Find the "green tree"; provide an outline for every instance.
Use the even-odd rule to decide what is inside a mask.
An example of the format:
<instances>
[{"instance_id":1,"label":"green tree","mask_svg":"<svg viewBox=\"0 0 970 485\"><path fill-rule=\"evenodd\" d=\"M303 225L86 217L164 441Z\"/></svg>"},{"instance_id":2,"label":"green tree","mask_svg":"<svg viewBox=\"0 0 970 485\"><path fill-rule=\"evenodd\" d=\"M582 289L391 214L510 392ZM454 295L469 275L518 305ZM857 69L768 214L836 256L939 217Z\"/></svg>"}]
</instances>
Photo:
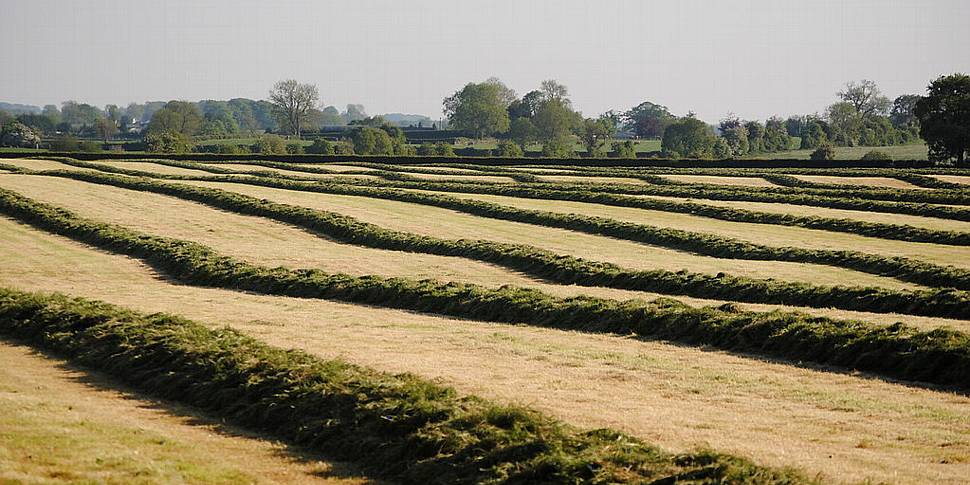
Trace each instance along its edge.
<instances>
[{"instance_id":1,"label":"green tree","mask_svg":"<svg viewBox=\"0 0 970 485\"><path fill-rule=\"evenodd\" d=\"M587 157L598 157L604 155L603 149L616 134L616 120L612 117L608 115L603 115L597 118L588 118L583 121L580 138L586 148L587 153Z\"/></svg>"},{"instance_id":2,"label":"green tree","mask_svg":"<svg viewBox=\"0 0 970 485\"><path fill-rule=\"evenodd\" d=\"M536 127L530 119L525 117L520 117L512 121L509 131L509 138L519 145L524 152L529 144L535 142L537 139L537 134Z\"/></svg>"},{"instance_id":3,"label":"green tree","mask_svg":"<svg viewBox=\"0 0 970 485\"><path fill-rule=\"evenodd\" d=\"M177 133L187 137L191 137L197 134L201 128L203 120L202 116L198 108L195 104L183 101L170 101L161 109L155 112L148 127L149 134L166 133Z\"/></svg>"},{"instance_id":4,"label":"green tree","mask_svg":"<svg viewBox=\"0 0 970 485\"><path fill-rule=\"evenodd\" d=\"M733 154L730 147L726 141L723 137L717 137L712 148L712 157L717 160L722 160L732 158Z\"/></svg>"},{"instance_id":5,"label":"green tree","mask_svg":"<svg viewBox=\"0 0 970 485\"><path fill-rule=\"evenodd\" d=\"M810 159L819 161L830 160L835 160L835 150L832 145L826 143L821 145L814 151L810 155Z\"/></svg>"},{"instance_id":6,"label":"green tree","mask_svg":"<svg viewBox=\"0 0 970 485\"><path fill-rule=\"evenodd\" d=\"M918 128L918 120L915 114L916 103L921 99L921 96L912 94L898 96L893 102L889 117L892 124L895 128L902 130L908 130L913 127Z\"/></svg>"},{"instance_id":7,"label":"green tree","mask_svg":"<svg viewBox=\"0 0 970 485\"><path fill-rule=\"evenodd\" d=\"M191 151L191 141L187 136L178 132L165 131L150 133L145 136L145 143L147 151L161 153L186 153Z\"/></svg>"},{"instance_id":8,"label":"green tree","mask_svg":"<svg viewBox=\"0 0 970 485\"><path fill-rule=\"evenodd\" d=\"M876 116L885 116L888 112L890 106L890 102L888 98L882 95L879 89L873 81L867 80L863 80L857 83L853 82L847 83L844 89L838 93L839 98L853 107L856 113L864 119Z\"/></svg>"},{"instance_id":9,"label":"green tree","mask_svg":"<svg viewBox=\"0 0 970 485\"><path fill-rule=\"evenodd\" d=\"M938 78L929 84L927 95L916 103L915 114L919 121L921 137L929 144L929 156L931 160L938 161L955 160L961 167L967 160L967 155L970 150L970 77L966 74L954 74Z\"/></svg>"},{"instance_id":10,"label":"green tree","mask_svg":"<svg viewBox=\"0 0 970 485\"><path fill-rule=\"evenodd\" d=\"M803 149L814 149L823 144L828 143L828 139L825 128L822 121L815 119L808 119L805 123L804 127L801 133L800 148Z\"/></svg>"},{"instance_id":11,"label":"green tree","mask_svg":"<svg viewBox=\"0 0 970 485\"><path fill-rule=\"evenodd\" d=\"M862 156L860 160L865 161L891 161L892 157L887 153L882 151L876 150L871 150Z\"/></svg>"},{"instance_id":12,"label":"green tree","mask_svg":"<svg viewBox=\"0 0 970 485\"><path fill-rule=\"evenodd\" d=\"M663 134L667 126L677 119L670 113L666 107L647 101L646 101L621 114L622 118L638 137L653 139L660 138Z\"/></svg>"},{"instance_id":13,"label":"green tree","mask_svg":"<svg viewBox=\"0 0 970 485\"><path fill-rule=\"evenodd\" d=\"M287 154L286 141L278 135L268 134L258 138L256 143L253 147L253 152L266 155L275 154Z\"/></svg>"},{"instance_id":14,"label":"green tree","mask_svg":"<svg viewBox=\"0 0 970 485\"><path fill-rule=\"evenodd\" d=\"M118 128L115 121L108 118L101 118L96 122L95 127L99 137L101 139L106 143L110 140L109 139L118 133Z\"/></svg>"},{"instance_id":15,"label":"green tree","mask_svg":"<svg viewBox=\"0 0 970 485\"><path fill-rule=\"evenodd\" d=\"M858 142L861 136L864 125L864 119L852 103L842 101L834 104L829 107L827 111L827 119L831 133L830 139L839 146L855 146Z\"/></svg>"},{"instance_id":16,"label":"green tree","mask_svg":"<svg viewBox=\"0 0 970 485\"><path fill-rule=\"evenodd\" d=\"M286 132L294 135L299 138L302 132L302 128L307 122L311 112L316 106L319 100L319 91L315 85L300 83L293 79L278 81L270 91L269 101L272 106L272 112L278 123Z\"/></svg>"},{"instance_id":17,"label":"green tree","mask_svg":"<svg viewBox=\"0 0 970 485\"><path fill-rule=\"evenodd\" d=\"M542 103L533 121L536 129L537 139L543 144L543 152L545 156L561 158L571 156L573 152L572 147L572 133L582 124L582 119L578 114L571 110L567 103L561 99L553 98Z\"/></svg>"},{"instance_id":18,"label":"green tree","mask_svg":"<svg viewBox=\"0 0 970 485\"><path fill-rule=\"evenodd\" d=\"M743 121L733 114L728 114L728 116L720 121L719 130L729 149L731 156L736 157L742 156L749 153L748 131Z\"/></svg>"},{"instance_id":19,"label":"green tree","mask_svg":"<svg viewBox=\"0 0 970 485\"><path fill-rule=\"evenodd\" d=\"M628 159L633 159L637 158L635 146L632 140L626 140L622 142L614 142L612 145L612 151L610 155L615 158Z\"/></svg>"},{"instance_id":20,"label":"green tree","mask_svg":"<svg viewBox=\"0 0 970 485\"><path fill-rule=\"evenodd\" d=\"M671 158L686 158L707 159L712 157L715 138L709 126L703 122L692 117L685 117L673 123L665 130L662 141L662 153Z\"/></svg>"},{"instance_id":21,"label":"green tree","mask_svg":"<svg viewBox=\"0 0 970 485\"><path fill-rule=\"evenodd\" d=\"M325 139L321 138L316 138L312 145L306 149L306 152L312 154L328 155L332 155L335 153L335 149L332 143Z\"/></svg>"},{"instance_id":22,"label":"green tree","mask_svg":"<svg viewBox=\"0 0 970 485\"><path fill-rule=\"evenodd\" d=\"M494 153L495 156L509 158L520 158L524 156L524 152L520 146L513 142L508 140L502 140L498 145Z\"/></svg>"},{"instance_id":23,"label":"green tree","mask_svg":"<svg viewBox=\"0 0 970 485\"><path fill-rule=\"evenodd\" d=\"M510 121L507 109L509 105L507 101L508 88L496 80L489 80L481 83L470 83L460 90L443 100L444 112L451 126L459 130L470 132L477 138L483 138L492 135L506 132L509 128Z\"/></svg>"}]
</instances>

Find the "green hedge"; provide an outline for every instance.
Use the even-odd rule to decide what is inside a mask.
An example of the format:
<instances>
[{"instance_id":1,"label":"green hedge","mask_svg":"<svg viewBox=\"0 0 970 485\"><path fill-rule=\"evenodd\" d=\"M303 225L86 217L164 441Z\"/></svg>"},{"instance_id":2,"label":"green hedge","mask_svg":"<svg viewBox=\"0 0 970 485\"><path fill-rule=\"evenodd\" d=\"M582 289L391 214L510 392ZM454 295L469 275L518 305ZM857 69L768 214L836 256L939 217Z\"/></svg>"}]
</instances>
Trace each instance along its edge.
<instances>
[{"instance_id":1,"label":"green hedge","mask_svg":"<svg viewBox=\"0 0 970 485\"><path fill-rule=\"evenodd\" d=\"M585 260L571 256L557 254L530 246L498 243L487 241L449 240L389 230L339 214L267 201L223 190L163 183L148 179L132 179L92 173L70 172L48 173L78 180L169 195L244 214L265 217L302 227L339 241L373 248L462 257L494 264L557 283L607 287L758 303L769 303L826 308L830 307L871 312L885 312L946 317L967 318L970 298L967 292L954 290L901 291L878 288L812 285L804 283L763 280L719 274L715 275L660 270L644 271L629 271L612 264Z\"/></svg>"},{"instance_id":2,"label":"green hedge","mask_svg":"<svg viewBox=\"0 0 970 485\"><path fill-rule=\"evenodd\" d=\"M80 364L106 373L146 393L196 407L231 422L259 430L340 459L352 460L376 476L404 483L575 483L580 480L599 483L640 483L647 480L702 480L712 482L779 483L809 483L807 479L794 470L773 470L757 466L744 459L708 451L673 455L613 430L582 431L532 410L496 404L479 398L459 396L453 389L410 375L388 375L338 360L324 360L299 352L270 347L230 329L211 329L192 321L161 314L146 315L99 302L61 296L33 294L0 288L0 334L21 339Z\"/></svg>"},{"instance_id":3,"label":"green hedge","mask_svg":"<svg viewBox=\"0 0 970 485\"><path fill-rule=\"evenodd\" d=\"M316 270L295 270L255 266L217 253L202 244L136 232L120 226L83 219L66 210L38 202L0 188L0 212L34 226L117 253L139 258L163 273L185 283L297 297L322 298L426 312L487 321L521 323L562 329L631 334L777 357L796 362L807 361L882 374L886 376L970 388L970 335L945 328L923 332L900 323L889 326L874 326L860 321L842 321L796 313L772 312L740 312L729 305L723 309L690 307L670 299L618 301L591 297L557 298L535 290L508 287L489 289L474 285L398 278L362 277L329 274Z\"/></svg>"}]
</instances>

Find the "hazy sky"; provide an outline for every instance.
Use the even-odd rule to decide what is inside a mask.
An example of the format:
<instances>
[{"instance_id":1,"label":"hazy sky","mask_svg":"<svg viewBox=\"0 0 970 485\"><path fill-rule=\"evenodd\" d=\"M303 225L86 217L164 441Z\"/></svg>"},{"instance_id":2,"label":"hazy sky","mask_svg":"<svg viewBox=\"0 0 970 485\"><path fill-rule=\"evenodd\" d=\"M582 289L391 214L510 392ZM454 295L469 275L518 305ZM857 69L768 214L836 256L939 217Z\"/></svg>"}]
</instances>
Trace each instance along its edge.
<instances>
[{"instance_id":1,"label":"hazy sky","mask_svg":"<svg viewBox=\"0 0 970 485\"><path fill-rule=\"evenodd\" d=\"M667 106L677 115L693 109L701 118L714 122L730 111L747 118L821 111L847 80L874 79L888 96L923 91L928 81L943 73L970 72L970 0L751 0L581 1L577 0L509 1L412 1L68 0L0 0L0 101L42 105L72 99L101 106L147 100L264 98L274 82L285 77L318 84L324 104L364 103L369 113L404 112L440 117L441 100L468 82L497 76L521 95L549 77L568 85L575 106L589 116L611 109L623 110L647 99Z\"/></svg>"}]
</instances>

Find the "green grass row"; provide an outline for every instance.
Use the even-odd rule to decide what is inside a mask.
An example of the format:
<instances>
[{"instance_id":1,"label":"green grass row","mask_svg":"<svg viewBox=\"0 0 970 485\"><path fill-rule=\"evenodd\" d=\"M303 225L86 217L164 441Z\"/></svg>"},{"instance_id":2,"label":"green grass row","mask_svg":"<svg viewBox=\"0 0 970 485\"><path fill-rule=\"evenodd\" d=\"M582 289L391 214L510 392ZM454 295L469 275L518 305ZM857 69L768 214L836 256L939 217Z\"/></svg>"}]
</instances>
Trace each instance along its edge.
<instances>
[{"instance_id":1,"label":"green grass row","mask_svg":"<svg viewBox=\"0 0 970 485\"><path fill-rule=\"evenodd\" d=\"M962 290L970 289L970 272L951 266L942 266L909 258L881 256L861 252L766 246L712 234L657 227L596 217L521 209L487 202L446 196L365 187L344 183L303 182L278 177L248 178L231 179L235 182L304 191L372 197L446 208L478 216L534 224L614 237L713 257L752 260L766 260L830 265L885 276L934 287L950 287ZM615 205L690 213L736 221L781 224L788 222L810 228L830 230L834 228L874 237L909 234L909 240L950 244L967 244L970 234L852 221L755 212L685 203L679 203L595 193L587 191L559 192L535 190L526 187L475 185L479 192L522 197L532 193L531 198L563 198L567 200L601 203L612 200ZM410 182L406 187L434 190L450 185L432 182ZM105 169L132 175L152 175L147 172L109 167ZM72 161L81 166L97 167L103 165ZM177 162L182 165L191 162Z\"/></svg>"},{"instance_id":2,"label":"green grass row","mask_svg":"<svg viewBox=\"0 0 970 485\"><path fill-rule=\"evenodd\" d=\"M765 260L820 264L839 267L886 276L935 287L949 287L964 290L970 289L970 272L953 266L943 266L909 258L883 256L854 251L844 251L767 246L713 234L658 227L615 220L606 218L523 209L488 202L435 194L429 194L337 183L304 182L277 178L229 178L223 180L238 183L312 192L370 197L440 207L477 216L539 225L619 238L711 257L751 260ZM954 233L953 240L966 242L967 234ZM414 183L411 188L429 188L438 184ZM773 219L777 215L765 214Z\"/></svg>"},{"instance_id":3,"label":"green grass row","mask_svg":"<svg viewBox=\"0 0 970 485\"><path fill-rule=\"evenodd\" d=\"M144 178L121 177L105 174L63 171L43 173L89 182L167 195L242 214L264 217L297 226L338 241L372 248L461 257L493 264L556 283L606 287L756 303L762 303L959 318L970 318L970 293L953 289L912 291L840 286L822 286L803 283L758 279L721 274L713 275L683 271L675 272L663 270L631 271L609 263L590 261L525 245L498 243L490 241L450 240L390 230L340 214L269 201L224 190L166 183ZM258 180L253 183L271 184L273 180Z\"/></svg>"},{"instance_id":4,"label":"green grass row","mask_svg":"<svg viewBox=\"0 0 970 485\"><path fill-rule=\"evenodd\" d=\"M389 375L338 360L323 360L301 352L271 347L230 329L212 329L182 318L161 314L146 315L96 301L53 295L35 294L0 288L0 333L68 358L71 362L102 371L146 393L199 408L222 418L361 465L374 476L402 483L634 483L689 480L713 483L737 482L767 484L809 483L797 471L768 469L733 456L704 451L675 455L618 432L606 429L585 432L530 409L493 403L477 397L458 395L453 389L410 375Z\"/></svg>"},{"instance_id":5,"label":"green grass row","mask_svg":"<svg viewBox=\"0 0 970 485\"><path fill-rule=\"evenodd\" d=\"M0 190L0 212L30 225L113 252L140 259L166 275L184 283L287 296L328 299L441 314L484 321L518 323L570 330L629 334L769 356L796 362L812 362L874 373L890 377L970 389L970 335L944 328L924 332L900 323L889 326L876 326L859 321L842 321L796 313L739 311L732 306L695 308L670 299L621 301L587 297L557 298L535 290L508 287L489 289L475 285L399 278L354 277L317 271L259 267L218 253L199 243L150 235L116 225L84 219L64 209L37 202L7 190Z\"/></svg>"}]
</instances>

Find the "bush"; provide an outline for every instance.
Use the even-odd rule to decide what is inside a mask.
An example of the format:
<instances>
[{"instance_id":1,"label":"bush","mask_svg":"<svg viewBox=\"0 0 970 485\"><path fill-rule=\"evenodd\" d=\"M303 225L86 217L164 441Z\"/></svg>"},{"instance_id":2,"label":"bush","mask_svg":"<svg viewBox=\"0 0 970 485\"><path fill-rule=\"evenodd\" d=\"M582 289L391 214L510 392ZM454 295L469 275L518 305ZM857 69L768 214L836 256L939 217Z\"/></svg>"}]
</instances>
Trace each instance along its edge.
<instances>
[{"instance_id":1,"label":"bush","mask_svg":"<svg viewBox=\"0 0 970 485\"><path fill-rule=\"evenodd\" d=\"M494 156L509 158L520 158L524 156L522 149L512 141L504 140L499 143L497 148L494 152Z\"/></svg>"},{"instance_id":2,"label":"bush","mask_svg":"<svg viewBox=\"0 0 970 485\"><path fill-rule=\"evenodd\" d=\"M863 155L860 160L865 161L892 161L892 157L887 153L882 151L876 150L872 150Z\"/></svg>"},{"instance_id":3,"label":"bush","mask_svg":"<svg viewBox=\"0 0 970 485\"><path fill-rule=\"evenodd\" d=\"M353 155L355 154L353 145L350 142L342 141L334 144L334 155Z\"/></svg>"},{"instance_id":4,"label":"bush","mask_svg":"<svg viewBox=\"0 0 970 485\"><path fill-rule=\"evenodd\" d=\"M69 152L80 151L80 143L78 139L71 135L59 135L51 140L50 145L50 149L54 151Z\"/></svg>"},{"instance_id":5,"label":"bush","mask_svg":"<svg viewBox=\"0 0 970 485\"><path fill-rule=\"evenodd\" d=\"M252 152L266 155L273 154L286 154L287 152L285 139L277 135L268 134L259 138L252 148Z\"/></svg>"},{"instance_id":6,"label":"bush","mask_svg":"<svg viewBox=\"0 0 970 485\"><path fill-rule=\"evenodd\" d=\"M636 159L636 152L634 143L630 140L627 140L622 142L613 142L612 147L611 157L623 159Z\"/></svg>"},{"instance_id":7,"label":"bush","mask_svg":"<svg viewBox=\"0 0 970 485\"><path fill-rule=\"evenodd\" d=\"M331 155L335 154L335 149L333 144L327 140L322 138L318 138L314 140L312 145L306 148L306 152L310 154Z\"/></svg>"},{"instance_id":8,"label":"bush","mask_svg":"<svg viewBox=\"0 0 970 485\"><path fill-rule=\"evenodd\" d=\"M79 146L80 151L85 152L97 152L102 151L102 143L93 141L87 140L81 142Z\"/></svg>"},{"instance_id":9,"label":"bush","mask_svg":"<svg viewBox=\"0 0 970 485\"><path fill-rule=\"evenodd\" d=\"M145 136L144 140L147 151L159 153L187 153L191 151L192 144L188 137L178 132L161 132L159 133L151 133Z\"/></svg>"},{"instance_id":10,"label":"bush","mask_svg":"<svg viewBox=\"0 0 970 485\"><path fill-rule=\"evenodd\" d=\"M437 154L435 145L428 142L425 142L418 146L416 152L418 156L436 156Z\"/></svg>"},{"instance_id":11,"label":"bush","mask_svg":"<svg viewBox=\"0 0 970 485\"><path fill-rule=\"evenodd\" d=\"M822 161L835 160L835 150L832 145L828 144L822 144L815 150L811 153L810 158L811 160Z\"/></svg>"},{"instance_id":12,"label":"bush","mask_svg":"<svg viewBox=\"0 0 970 485\"><path fill-rule=\"evenodd\" d=\"M303 144L299 142L290 142L286 144L286 154L305 154L305 148Z\"/></svg>"},{"instance_id":13,"label":"bush","mask_svg":"<svg viewBox=\"0 0 970 485\"><path fill-rule=\"evenodd\" d=\"M435 146L435 155L445 157L455 157L456 155L453 147L449 144L442 142L438 142Z\"/></svg>"}]
</instances>

